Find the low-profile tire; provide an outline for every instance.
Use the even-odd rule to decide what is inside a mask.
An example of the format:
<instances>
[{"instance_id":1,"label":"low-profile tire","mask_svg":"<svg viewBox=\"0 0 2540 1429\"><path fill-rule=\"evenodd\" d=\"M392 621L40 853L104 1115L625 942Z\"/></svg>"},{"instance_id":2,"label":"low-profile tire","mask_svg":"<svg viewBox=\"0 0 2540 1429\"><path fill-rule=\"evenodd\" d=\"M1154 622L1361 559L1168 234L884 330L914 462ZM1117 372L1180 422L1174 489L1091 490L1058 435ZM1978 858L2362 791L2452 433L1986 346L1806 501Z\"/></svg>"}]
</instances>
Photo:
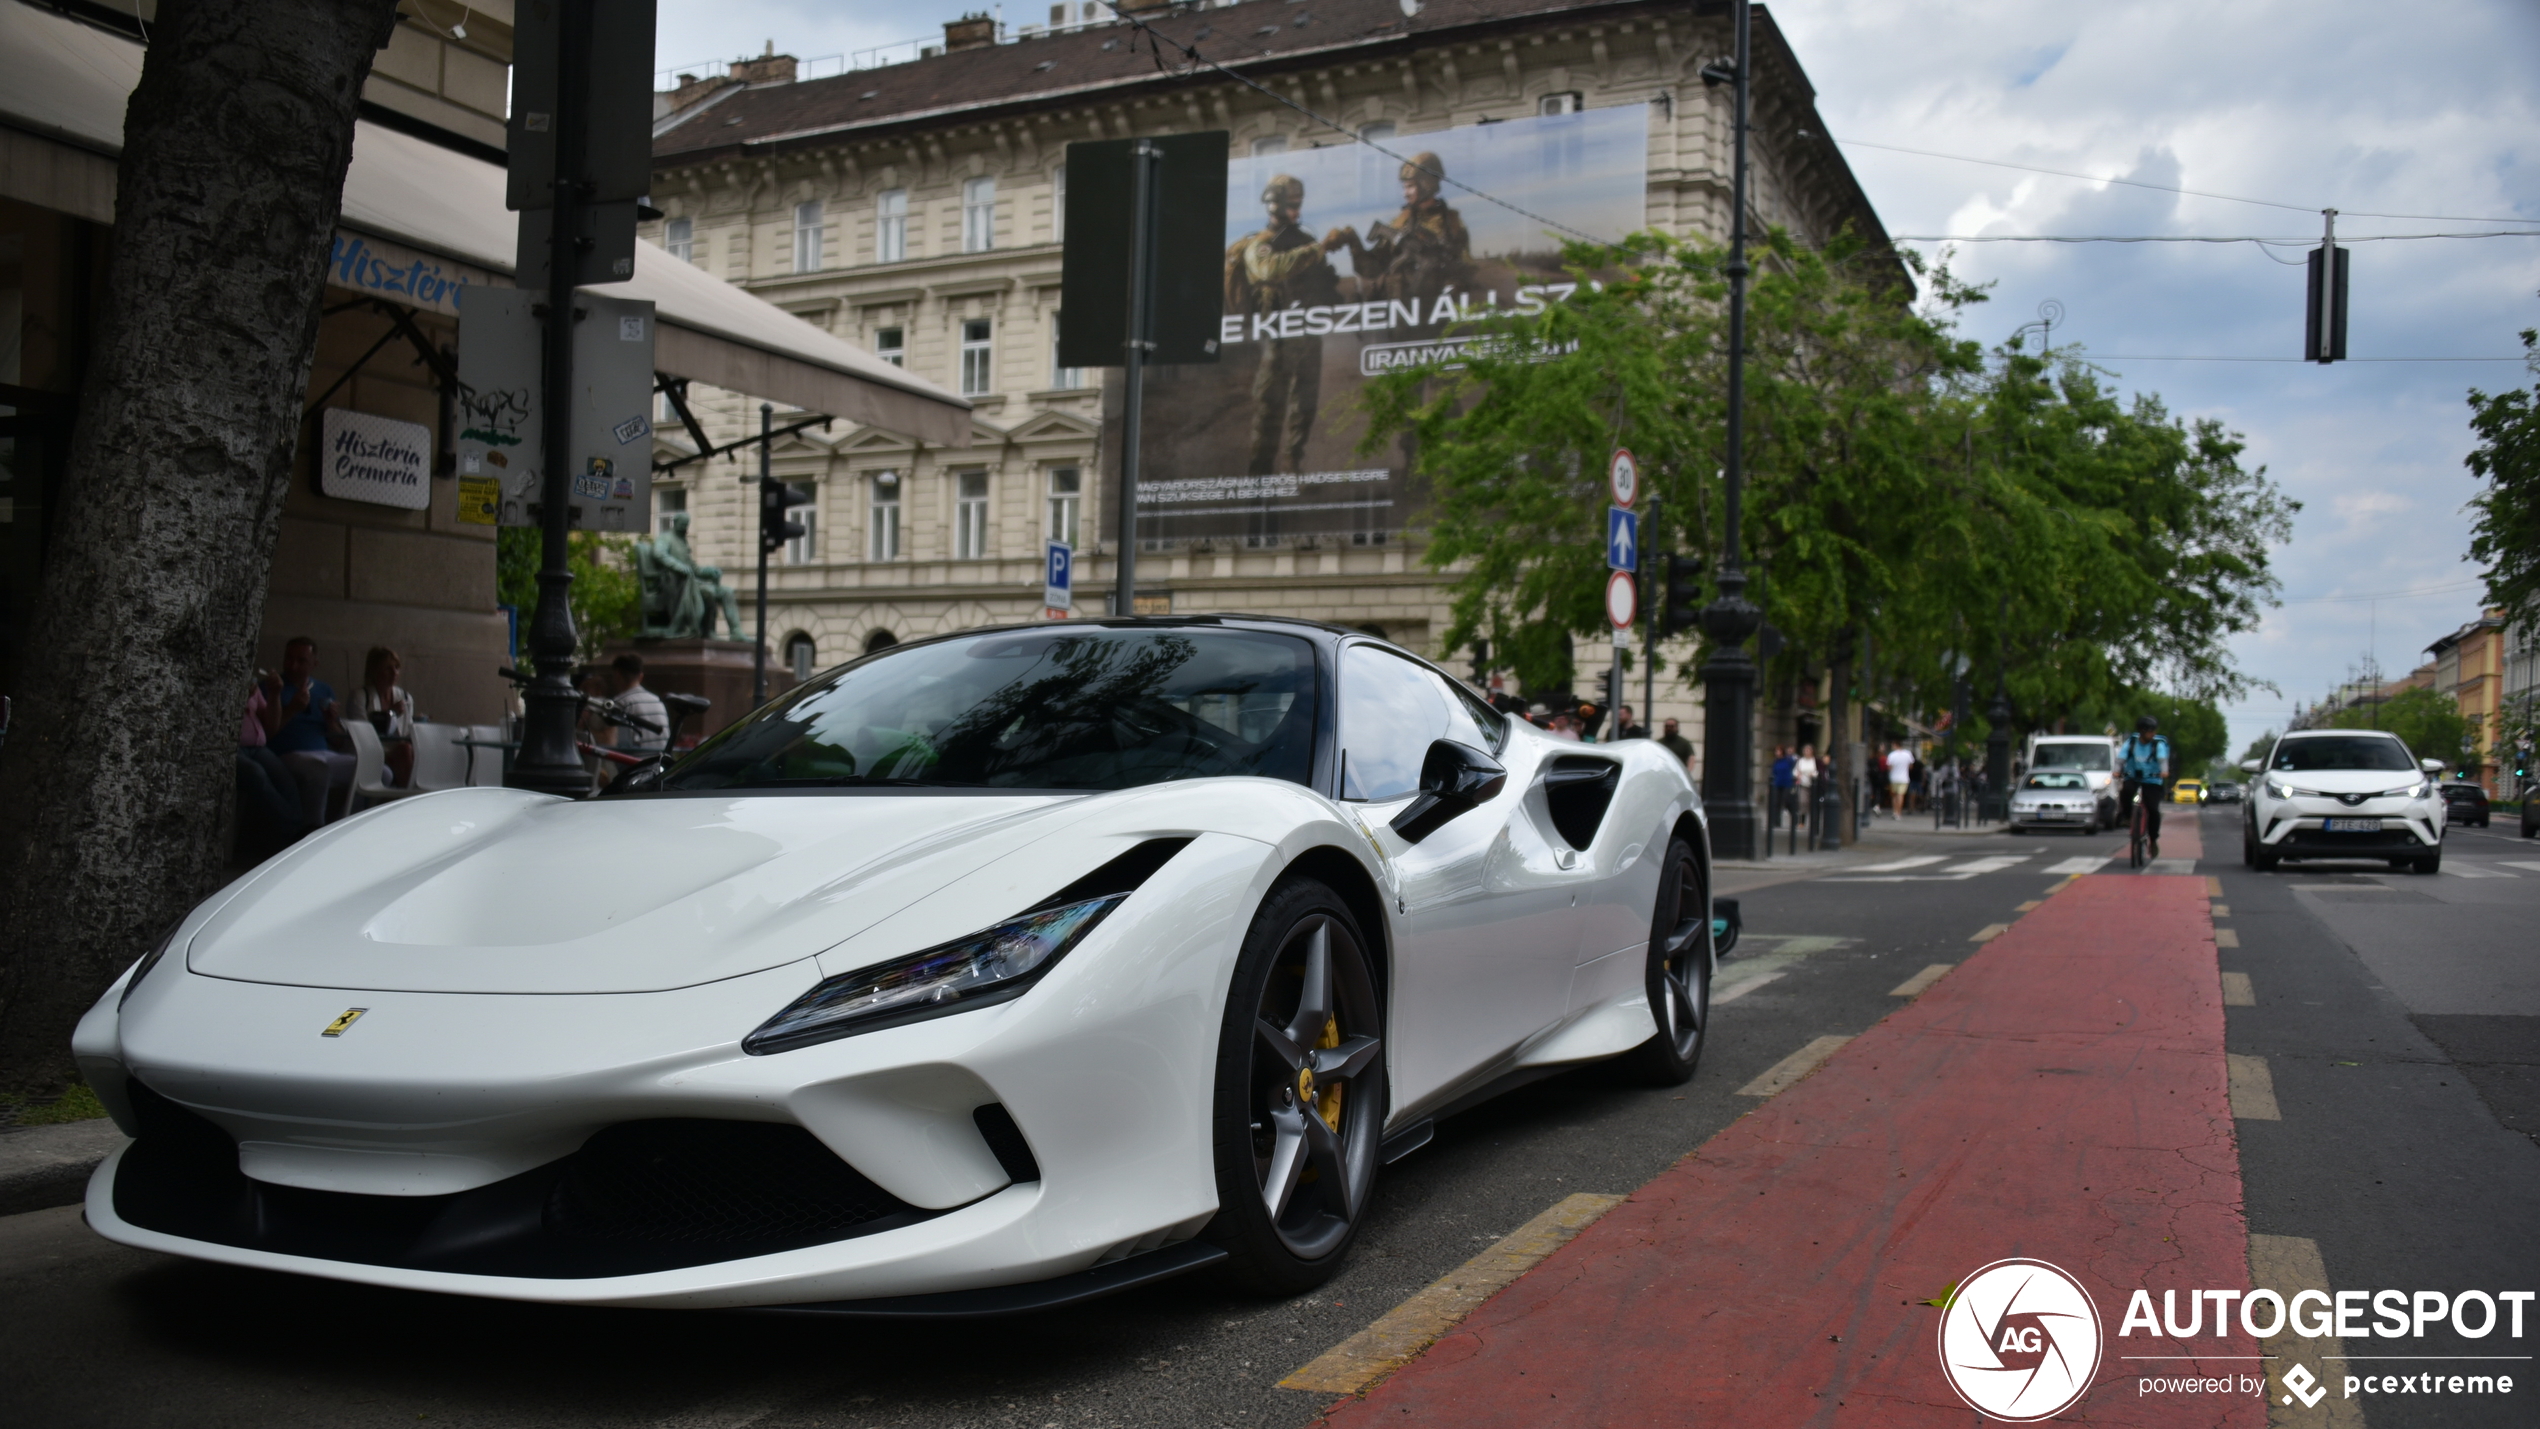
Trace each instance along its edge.
<instances>
[{"instance_id":1,"label":"low-profile tire","mask_svg":"<svg viewBox=\"0 0 2540 1429\"><path fill-rule=\"evenodd\" d=\"M1212 1110L1212 1150L1220 1208L1204 1234L1228 1251L1227 1277L1265 1295L1290 1296L1320 1285L1335 1273L1359 1230L1378 1163L1388 1099L1381 999L1365 938L1345 901L1320 881L1298 877L1276 887L1255 916L1236 965L1221 1031Z\"/></svg>"},{"instance_id":2,"label":"low-profile tire","mask_svg":"<svg viewBox=\"0 0 2540 1429\"><path fill-rule=\"evenodd\" d=\"M1707 1036L1712 968L1711 903L1694 850L1685 840L1676 837L1667 844L1646 959L1645 987L1655 1025L1653 1036L1618 1059L1617 1069L1633 1080L1652 1086L1679 1086L1694 1076Z\"/></svg>"}]
</instances>

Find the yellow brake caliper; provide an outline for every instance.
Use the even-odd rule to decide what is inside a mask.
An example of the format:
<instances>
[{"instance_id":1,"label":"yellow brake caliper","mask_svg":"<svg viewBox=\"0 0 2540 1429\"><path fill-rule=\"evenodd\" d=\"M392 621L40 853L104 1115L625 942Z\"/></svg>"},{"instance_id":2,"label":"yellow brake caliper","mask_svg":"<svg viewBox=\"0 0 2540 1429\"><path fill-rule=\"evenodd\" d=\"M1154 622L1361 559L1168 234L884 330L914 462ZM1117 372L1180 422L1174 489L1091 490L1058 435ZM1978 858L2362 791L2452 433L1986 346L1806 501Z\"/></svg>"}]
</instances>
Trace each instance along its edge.
<instances>
[{"instance_id":1,"label":"yellow brake caliper","mask_svg":"<svg viewBox=\"0 0 2540 1429\"><path fill-rule=\"evenodd\" d=\"M1339 1130L1344 1084L1334 1082L1320 1086L1315 1093L1315 1111L1334 1133ZM1336 1019L1327 1018L1326 1026L1315 1045L1321 1049L1335 1048L1340 1044L1341 1038Z\"/></svg>"}]
</instances>

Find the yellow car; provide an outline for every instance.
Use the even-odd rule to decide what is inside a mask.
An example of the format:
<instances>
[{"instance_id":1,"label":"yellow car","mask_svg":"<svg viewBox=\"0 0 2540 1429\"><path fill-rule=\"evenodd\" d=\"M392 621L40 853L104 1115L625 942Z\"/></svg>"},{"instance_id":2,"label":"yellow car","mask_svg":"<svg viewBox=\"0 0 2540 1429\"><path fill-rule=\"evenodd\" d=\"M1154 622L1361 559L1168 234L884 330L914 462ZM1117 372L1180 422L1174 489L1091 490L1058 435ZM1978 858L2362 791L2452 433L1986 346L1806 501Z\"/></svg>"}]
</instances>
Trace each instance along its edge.
<instances>
[{"instance_id":1,"label":"yellow car","mask_svg":"<svg viewBox=\"0 0 2540 1429\"><path fill-rule=\"evenodd\" d=\"M2202 802L2203 784L2201 780L2191 778L2178 780L2173 787L2172 802L2182 804L2196 804Z\"/></svg>"}]
</instances>

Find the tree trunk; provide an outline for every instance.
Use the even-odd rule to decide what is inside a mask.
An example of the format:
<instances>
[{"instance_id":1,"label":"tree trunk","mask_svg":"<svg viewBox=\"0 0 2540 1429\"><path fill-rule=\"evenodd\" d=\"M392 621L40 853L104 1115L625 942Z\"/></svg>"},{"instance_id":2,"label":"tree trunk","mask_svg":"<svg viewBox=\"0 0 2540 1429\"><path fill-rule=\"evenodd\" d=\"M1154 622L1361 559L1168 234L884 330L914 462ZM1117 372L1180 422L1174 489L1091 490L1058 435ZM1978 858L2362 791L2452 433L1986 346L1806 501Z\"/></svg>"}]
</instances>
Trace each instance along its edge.
<instances>
[{"instance_id":1,"label":"tree trunk","mask_svg":"<svg viewBox=\"0 0 2540 1429\"><path fill-rule=\"evenodd\" d=\"M87 1005L220 880L234 777L234 753L318 328L321 295L363 83L393 21L394 0L165 0L127 116L106 289L15 702L19 721L0 760L0 990L0 1097L43 1097L73 1076L67 1037Z\"/></svg>"},{"instance_id":2,"label":"tree trunk","mask_svg":"<svg viewBox=\"0 0 2540 1429\"><path fill-rule=\"evenodd\" d=\"M1823 832L1822 842L1830 848L1851 844L1855 837L1851 779L1857 772L1850 757L1851 714L1849 692L1853 678L1854 640L1849 631L1838 635L1834 655L1829 665L1830 681L1826 738L1826 769L1820 776L1829 780L1836 796L1826 803L1832 816Z\"/></svg>"}]
</instances>

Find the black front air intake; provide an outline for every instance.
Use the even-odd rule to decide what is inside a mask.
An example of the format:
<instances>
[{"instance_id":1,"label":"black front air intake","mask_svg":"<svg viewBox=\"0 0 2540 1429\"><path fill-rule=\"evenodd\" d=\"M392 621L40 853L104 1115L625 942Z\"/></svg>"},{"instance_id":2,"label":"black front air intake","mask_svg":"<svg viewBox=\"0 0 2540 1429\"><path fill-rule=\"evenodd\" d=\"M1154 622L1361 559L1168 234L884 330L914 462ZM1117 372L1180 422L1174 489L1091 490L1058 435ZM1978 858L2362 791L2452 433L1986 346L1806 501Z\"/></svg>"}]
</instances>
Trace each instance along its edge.
<instances>
[{"instance_id":1,"label":"black front air intake","mask_svg":"<svg viewBox=\"0 0 2540 1429\"><path fill-rule=\"evenodd\" d=\"M798 1125L699 1119L663 1119L624 1123L598 1131L572 1156L490 1185L446 1196L392 1197L282 1187L252 1180L238 1171L236 1143L216 1125L135 1080L130 1085L141 1133L116 1169L115 1212L130 1224L189 1239L323 1259L470 1274L573 1279L644 1273L800 1249L913 1224L935 1215L891 1197Z\"/></svg>"}]
</instances>

